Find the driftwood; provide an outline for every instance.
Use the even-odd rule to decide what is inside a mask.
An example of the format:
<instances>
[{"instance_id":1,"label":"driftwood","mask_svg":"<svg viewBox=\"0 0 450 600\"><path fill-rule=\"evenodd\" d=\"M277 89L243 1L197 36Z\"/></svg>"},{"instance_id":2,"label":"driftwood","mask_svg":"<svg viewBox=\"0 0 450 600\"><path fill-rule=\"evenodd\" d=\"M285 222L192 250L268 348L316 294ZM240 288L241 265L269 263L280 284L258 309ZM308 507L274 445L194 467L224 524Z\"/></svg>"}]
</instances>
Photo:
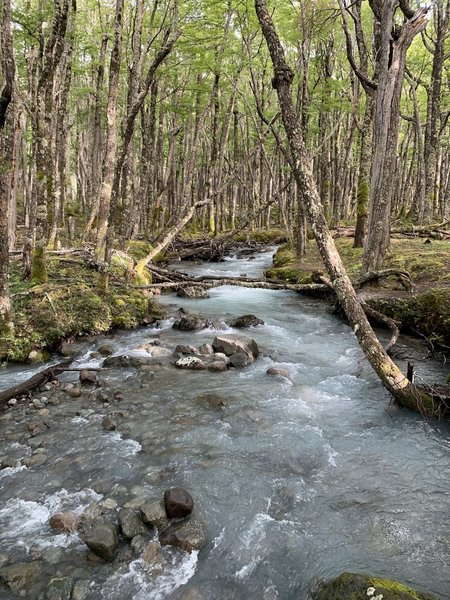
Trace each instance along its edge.
<instances>
[{"instance_id":1,"label":"driftwood","mask_svg":"<svg viewBox=\"0 0 450 600\"><path fill-rule=\"evenodd\" d=\"M0 407L4 406L7 402L13 398L19 397L28 394L39 386L55 379L58 374L66 370L72 362L72 358L46 368L40 371L27 380L9 389L0 392Z\"/></svg>"}]
</instances>

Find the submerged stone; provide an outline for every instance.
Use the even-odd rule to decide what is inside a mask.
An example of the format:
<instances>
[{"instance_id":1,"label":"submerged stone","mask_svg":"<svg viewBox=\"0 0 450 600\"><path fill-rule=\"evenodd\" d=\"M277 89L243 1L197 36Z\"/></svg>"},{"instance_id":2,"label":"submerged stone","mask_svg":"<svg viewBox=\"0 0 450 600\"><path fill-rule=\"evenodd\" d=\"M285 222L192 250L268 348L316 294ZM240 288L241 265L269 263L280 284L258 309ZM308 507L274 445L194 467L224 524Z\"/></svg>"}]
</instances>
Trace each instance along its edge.
<instances>
[{"instance_id":1,"label":"submerged stone","mask_svg":"<svg viewBox=\"0 0 450 600\"><path fill-rule=\"evenodd\" d=\"M243 315L235 318L229 321L228 322L228 326L236 328L245 328L254 327L260 325L264 325L264 321L252 314Z\"/></svg>"},{"instance_id":2,"label":"submerged stone","mask_svg":"<svg viewBox=\"0 0 450 600\"><path fill-rule=\"evenodd\" d=\"M172 525L161 534L160 539L162 545L170 545L190 553L194 550L201 550L207 542L205 525L199 521L194 519L183 523Z\"/></svg>"},{"instance_id":3,"label":"submerged stone","mask_svg":"<svg viewBox=\"0 0 450 600\"><path fill-rule=\"evenodd\" d=\"M47 587L45 595L45 600L70 600L73 584L73 580L68 577L56 577L51 579Z\"/></svg>"},{"instance_id":4,"label":"submerged stone","mask_svg":"<svg viewBox=\"0 0 450 600\"><path fill-rule=\"evenodd\" d=\"M41 569L41 563L36 561L35 562L25 563L21 563L0 568L0 582L6 585L11 591L15 592L19 591L33 581L40 571Z\"/></svg>"}]
</instances>

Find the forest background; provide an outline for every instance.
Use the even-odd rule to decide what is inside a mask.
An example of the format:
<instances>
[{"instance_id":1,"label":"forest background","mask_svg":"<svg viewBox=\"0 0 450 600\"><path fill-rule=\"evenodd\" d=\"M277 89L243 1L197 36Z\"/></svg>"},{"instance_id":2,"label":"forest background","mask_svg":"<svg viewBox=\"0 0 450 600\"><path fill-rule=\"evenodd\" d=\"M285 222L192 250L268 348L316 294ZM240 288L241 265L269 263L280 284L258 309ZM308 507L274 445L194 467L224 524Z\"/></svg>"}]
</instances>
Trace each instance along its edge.
<instances>
[{"instance_id":1,"label":"forest background","mask_svg":"<svg viewBox=\"0 0 450 600\"><path fill-rule=\"evenodd\" d=\"M252 2L174 0L146 2L37 1L13 2L3 0L1 49L2 91L0 102L0 322L6 359L28 356L33 347L49 347L59 337L105 328L99 321L84 323L77 315L70 327L50 324L67 298L61 290L46 287L50 275L80 284L80 272L71 272L67 256L63 266L57 254L61 246L89 249L102 276L95 284L105 286L106 274L123 249L135 257L123 270L135 285L150 283L143 266L170 228L189 217L191 230L214 237L246 226L254 230L280 228L300 258L307 252L308 235L303 197L292 171L293 156L286 139L273 78L272 62ZM389 247L393 228L424 227L437 223L444 236L450 210L449 144L450 88L449 1L437 0L428 6L402 1L282 1L268 4L293 75L292 88L301 136L329 227L356 224L354 246L365 246L360 263L363 274L381 269ZM30 326L46 333L23 336L26 297L31 288L50 314ZM83 308L101 312L104 307L83 280ZM142 305L129 294L111 300L108 310L120 314L125 304Z\"/></svg>"}]
</instances>

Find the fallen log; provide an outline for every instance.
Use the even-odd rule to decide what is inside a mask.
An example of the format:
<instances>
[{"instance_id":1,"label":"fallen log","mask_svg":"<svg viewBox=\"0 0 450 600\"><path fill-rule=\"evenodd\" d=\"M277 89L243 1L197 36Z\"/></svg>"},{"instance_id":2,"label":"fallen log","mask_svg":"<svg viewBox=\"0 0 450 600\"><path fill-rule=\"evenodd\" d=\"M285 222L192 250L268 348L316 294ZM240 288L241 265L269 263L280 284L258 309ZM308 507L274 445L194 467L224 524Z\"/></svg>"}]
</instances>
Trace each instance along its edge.
<instances>
[{"instance_id":1,"label":"fallen log","mask_svg":"<svg viewBox=\"0 0 450 600\"><path fill-rule=\"evenodd\" d=\"M71 358L46 368L40 371L25 381L9 389L0 392L0 407L3 407L7 402L13 398L19 397L28 394L39 386L55 379L57 375L66 370L67 370L73 359Z\"/></svg>"}]
</instances>

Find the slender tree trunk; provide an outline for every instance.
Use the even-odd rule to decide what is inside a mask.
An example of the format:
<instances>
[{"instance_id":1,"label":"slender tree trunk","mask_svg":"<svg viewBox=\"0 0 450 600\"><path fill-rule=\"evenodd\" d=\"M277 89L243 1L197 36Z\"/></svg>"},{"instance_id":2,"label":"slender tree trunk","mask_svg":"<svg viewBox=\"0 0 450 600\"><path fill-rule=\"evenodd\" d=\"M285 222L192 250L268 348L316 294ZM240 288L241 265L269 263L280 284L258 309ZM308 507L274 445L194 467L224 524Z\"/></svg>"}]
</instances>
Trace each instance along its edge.
<instances>
[{"instance_id":1,"label":"slender tree trunk","mask_svg":"<svg viewBox=\"0 0 450 600\"><path fill-rule=\"evenodd\" d=\"M98 218L96 248L98 256L105 261L106 257L106 238L109 222L110 209L112 189L117 148L117 104L121 58L122 40L122 27L124 0L116 0L115 7L114 44L111 53L110 62L109 83L107 113L107 126L106 147L103 162L101 191Z\"/></svg>"},{"instance_id":2,"label":"slender tree trunk","mask_svg":"<svg viewBox=\"0 0 450 600\"><path fill-rule=\"evenodd\" d=\"M274 70L273 86L276 90L284 124L294 162L293 174L302 195L309 220L312 227L318 248L328 272L334 290L348 318L359 343L366 357L380 378L383 384L401 404L410 408L434 414L435 408L432 398L421 392L407 379L386 353L373 331L362 308L340 258L327 224L314 178L309 167L309 160L301 133L301 127L292 101L291 88L293 73L286 61L284 51L267 8L266 0L255 0L256 12L272 59Z\"/></svg>"},{"instance_id":3,"label":"slender tree trunk","mask_svg":"<svg viewBox=\"0 0 450 600\"><path fill-rule=\"evenodd\" d=\"M10 0L3 0L2 15L2 24L0 33L1 47L1 65L4 82L0 94L0 336L13 333L13 325L11 305L9 291L9 213L12 177L12 166L14 162L14 113L11 109L12 104L15 73L15 67L11 26L11 7Z\"/></svg>"}]
</instances>

